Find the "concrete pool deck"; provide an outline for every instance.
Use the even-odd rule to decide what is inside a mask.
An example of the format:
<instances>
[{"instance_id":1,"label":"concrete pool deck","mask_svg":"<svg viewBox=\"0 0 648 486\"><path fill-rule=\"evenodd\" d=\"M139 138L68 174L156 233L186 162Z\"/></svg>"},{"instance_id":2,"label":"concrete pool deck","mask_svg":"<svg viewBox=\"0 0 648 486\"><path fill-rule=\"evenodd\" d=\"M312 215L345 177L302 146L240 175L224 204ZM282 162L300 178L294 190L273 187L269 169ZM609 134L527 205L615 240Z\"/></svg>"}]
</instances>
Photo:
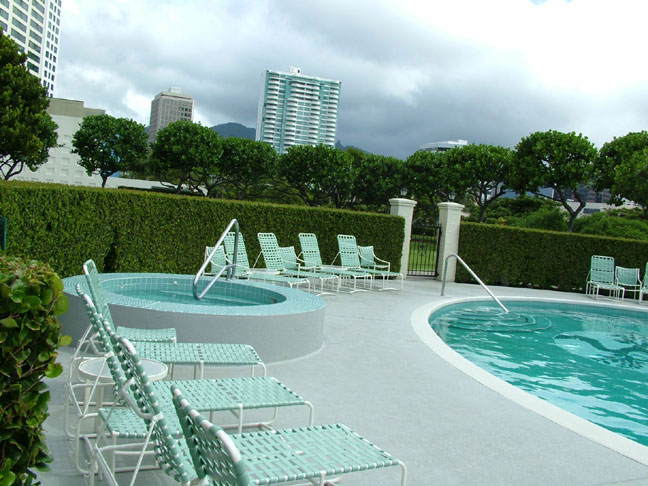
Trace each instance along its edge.
<instances>
[{"instance_id":1,"label":"concrete pool deck","mask_svg":"<svg viewBox=\"0 0 648 486\"><path fill-rule=\"evenodd\" d=\"M415 332L410 321L411 314L422 305L464 297L486 296L478 285L448 284L445 297L439 297L441 283L432 279L411 278L406 280L403 291L371 292L328 296L325 320L325 346L319 351L298 360L268 364L268 372L315 405L315 423L342 422L402 460L408 467L408 485L616 485L635 486L648 484L648 467L581 436L511 401L457 369L432 351ZM38 475L44 486L75 486L84 484L84 478L76 472L72 462L72 445L62 431L64 377L48 381L51 391L50 416L45 425L45 433L54 458L50 471ZM345 476L343 485L400 484L398 468L386 470ZM580 294L493 287L497 297L522 296L592 301ZM177 483L160 471L142 471L138 477L137 485L172 485ZM301 411L281 410L276 427L303 426L306 419ZM59 361L67 365L72 349L62 349ZM206 370L206 377L221 376L218 369ZM128 484L128 475L119 475L120 484ZM629 308L638 308L637 304L627 300Z\"/></svg>"}]
</instances>

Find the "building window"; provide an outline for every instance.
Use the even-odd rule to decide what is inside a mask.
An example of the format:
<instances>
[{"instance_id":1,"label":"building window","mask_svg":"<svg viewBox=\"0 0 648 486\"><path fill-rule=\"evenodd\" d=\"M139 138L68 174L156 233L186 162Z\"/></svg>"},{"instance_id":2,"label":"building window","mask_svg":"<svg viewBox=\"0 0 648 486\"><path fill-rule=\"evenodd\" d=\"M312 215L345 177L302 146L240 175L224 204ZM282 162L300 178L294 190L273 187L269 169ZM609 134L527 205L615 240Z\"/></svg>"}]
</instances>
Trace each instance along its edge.
<instances>
[{"instance_id":1,"label":"building window","mask_svg":"<svg viewBox=\"0 0 648 486\"><path fill-rule=\"evenodd\" d=\"M4 19L8 20L9 16L8 12L2 9L0 9L0 17L4 18Z\"/></svg>"},{"instance_id":2,"label":"building window","mask_svg":"<svg viewBox=\"0 0 648 486\"><path fill-rule=\"evenodd\" d=\"M37 74L39 71L38 67L36 66L32 63L28 61L27 62L27 66L29 70Z\"/></svg>"},{"instance_id":3,"label":"building window","mask_svg":"<svg viewBox=\"0 0 648 486\"><path fill-rule=\"evenodd\" d=\"M12 28L11 31L11 35L16 39L23 43L27 42L26 41L26 37L18 32L16 29Z\"/></svg>"},{"instance_id":4,"label":"building window","mask_svg":"<svg viewBox=\"0 0 648 486\"><path fill-rule=\"evenodd\" d=\"M9 29L8 28L7 24L1 21L0 22L0 30L5 32Z\"/></svg>"},{"instance_id":5,"label":"building window","mask_svg":"<svg viewBox=\"0 0 648 486\"><path fill-rule=\"evenodd\" d=\"M0 0L0 4L5 6L5 7L9 8L9 1L7 0Z\"/></svg>"},{"instance_id":6,"label":"building window","mask_svg":"<svg viewBox=\"0 0 648 486\"><path fill-rule=\"evenodd\" d=\"M21 22L16 18L14 17L12 20L12 24L17 27L21 30L26 33L26 25ZM24 42L25 42L25 40L21 41Z\"/></svg>"},{"instance_id":7,"label":"building window","mask_svg":"<svg viewBox=\"0 0 648 486\"><path fill-rule=\"evenodd\" d=\"M25 2L21 0L15 0L15 3L21 7L26 11L28 11L29 7L29 5Z\"/></svg>"},{"instance_id":8,"label":"building window","mask_svg":"<svg viewBox=\"0 0 648 486\"><path fill-rule=\"evenodd\" d=\"M45 13L45 9L43 5L42 6L38 0L32 0L32 6L35 8L44 15Z\"/></svg>"},{"instance_id":9,"label":"building window","mask_svg":"<svg viewBox=\"0 0 648 486\"><path fill-rule=\"evenodd\" d=\"M32 30L30 30L30 38L35 39L38 43L42 44L42 37L37 34Z\"/></svg>"},{"instance_id":10,"label":"building window","mask_svg":"<svg viewBox=\"0 0 648 486\"><path fill-rule=\"evenodd\" d=\"M42 34L44 29L33 20L31 20L30 25L34 29Z\"/></svg>"},{"instance_id":11,"label":"building window","mask_svg":"<svg viewBox=\"0 0 648 486\"><path fill-rule=\"evenodd\" d=\"M28 18L28 16L24 13L14 6L13 11L14 15L18 16L21 19L26 22Z\"/></svg>"},{"instance_id":12,"label":"building window","mask_svg":"<svg viewBox=\"0 0 648 486\"><path fill-rule=\"evenodd\" d=\"M44 23L44 17L37 12L32 9L31 13L32 17L33 17L41 23Z\"/></svg>"}]
</instances>

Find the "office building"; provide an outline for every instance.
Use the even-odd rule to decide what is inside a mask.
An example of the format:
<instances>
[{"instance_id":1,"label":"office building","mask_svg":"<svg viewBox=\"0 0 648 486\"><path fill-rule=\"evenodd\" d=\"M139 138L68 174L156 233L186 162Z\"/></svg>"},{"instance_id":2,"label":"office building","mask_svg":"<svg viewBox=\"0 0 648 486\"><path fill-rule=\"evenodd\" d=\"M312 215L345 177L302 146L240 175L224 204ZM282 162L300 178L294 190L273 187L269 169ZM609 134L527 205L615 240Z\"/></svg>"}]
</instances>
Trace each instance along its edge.
<instances>
[{"instance_id":1,"label":"office building","mask_svg":"<svg viewBox=\"0 0 648 486\"><path fill-rule=\"evenodd\" d=\"M170 88L165 92L160 92L153 100L151 104L151 111L149 129L149 142L153 143L159 130L164 128L173 122L180 120L186 120L193 121L194 101L192 97L187 95L182 94L180 88Z\"/></svg>"},{"instance_id":2,"label":"office building","mask_svg":"<svg viewBox=\"0 0 648 486\"><path fill-rule=\"evenodd\" d=\"M341 82L317 77L302 75L300 69L292 67L289 73L267 70L263 76L257 117L256 140L270 143L278 153L285 153L289 147L297 145L323 145L334 147L336 142L337 120Z\"/></svg>"},{"instance_id":3,"label":"office building","mask_svg":"<svg viewBox=\"0 0 648 486\"><path fill-rule=\"evenodd\" d=\"M428 143L420 146L418 150L420 151L424 151L441 152L450 150L453 148L460 147L468 145L467 140L459 139L455 141L448 141Z\"/></svg>"},{"instance_id":4,"label":"office building","mask_svg":"<svg viewBox=\"0 0 648 486\"><path fill-rule=\"evenodd\" d=\"M20 48L27 56L27 67L29 71L40 79L43 86L47 87L49 95L53 96L55 83L60 34L61 0L0 0L0 29L18 44Z\"/></svg>"}]
</instances>

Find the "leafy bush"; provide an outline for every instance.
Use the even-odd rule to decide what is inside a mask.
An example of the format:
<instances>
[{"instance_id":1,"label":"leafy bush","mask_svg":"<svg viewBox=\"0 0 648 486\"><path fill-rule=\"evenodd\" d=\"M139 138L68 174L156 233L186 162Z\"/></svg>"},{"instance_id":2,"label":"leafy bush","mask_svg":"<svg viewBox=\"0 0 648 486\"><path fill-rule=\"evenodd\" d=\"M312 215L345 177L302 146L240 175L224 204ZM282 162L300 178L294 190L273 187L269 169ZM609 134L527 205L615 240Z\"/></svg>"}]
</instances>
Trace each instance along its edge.
<instances>
[{"instance_id":1,"label":"leafy bush","mask_svg":"<svg viewBox=\"0 0 648 486\"><path fill-rule=\"evenodd\" d=\"M648 221L636 216L636 212L624 211L626 212L610 211L605 211L582 217L576 220L574 227L574 231L579 233L601 235L612 237L622 237L640 240L648 240Z\"/></svg>"},{"instance_id":2,"label":"leafy bush","mask_svg":"<svg viewBox=\"0 0 648 486\"><path fill-rule=\"evenodd\" d=\"M252 263L260 251L256 236L257 232L274 232L282 246L293 245L299 249L298 232L312 232L318 235L323 261L329 264L337 253L337 234L354 234L360 245L374 245L379 256L399 266L404 236L404 220L400 217L382 214L240 201L232 201L123 190L74 187L13 181L0 184L0 213L8 218L8 253L48 261L61 276L79 275L83 261L93 258L101 270L108 272L155 272L193 274L198 270L204 256L204 247L215 243L231 219L238 219Z\"/></svg>"},{"instance_id":3,"label":"leafy bush","mask_svg":"<svg viewBox=\"0 0 648 486\"><path fill-rule=\"evenodd\" d=\"M51 378L58 376L62 371L61 365L56 362L58 346L70 344L70 338L61 334L61 326L55 317L67 311L68 302L63 292L63 283L50 267L35 261L29 261L2 255L0 259L0 392L2 403L0 410L0 485L34 484L35 474L30 468L45 468L50 461L41 426L48 415L49 390L42 380L44 376Z\"/></svg>"},{"instance_id":4,"label":"leafy bush","mask_svg":"<svg viewBox=\"0 0 648 486\"><path fill-rule=\"evenodd\" d=\"M466 262L486 284L516 287L527 287L578 292L583 290L590 265L590 256L595 255L606 255L614 257L617 265L643 269L648 259L648 242L577 234L471 223L462 223L460 232L459 253ZM472 277L462 268L458 267L456 281L461 282L473 282Z\"/></svg>"}]
</instances>

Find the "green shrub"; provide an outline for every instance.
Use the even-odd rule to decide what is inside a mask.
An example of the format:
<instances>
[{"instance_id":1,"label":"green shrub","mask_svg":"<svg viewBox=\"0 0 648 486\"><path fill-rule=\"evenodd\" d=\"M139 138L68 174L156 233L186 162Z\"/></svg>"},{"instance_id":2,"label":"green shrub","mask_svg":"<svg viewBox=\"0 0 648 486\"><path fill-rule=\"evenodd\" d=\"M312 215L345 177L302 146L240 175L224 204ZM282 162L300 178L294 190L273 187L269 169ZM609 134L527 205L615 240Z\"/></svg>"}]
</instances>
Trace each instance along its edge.
<instances>
[{"instance_id":1,"label":"green shrub","mask_svg":"<svg viewBox=\"0 0 648 486\"><path fill-rule=\"evenodd\" d=\"M631 216L618 216L615 214L608 214L608 212L599 212L591 215L581 217L575 221L574 228L574 232L586 234L592 234L613 237L622 237L640 240L648 240L648 221Z\"/></svg>"},{"instance_id":2,"label":"green shrub","mask_svg":"<svg viewBox=\"0 0 648 486\"><path fill-rule=\"evenodd\" d=\"M298 232L312 232L317 234L324 263L330 263L337 254L337 234L354 234L360 245L375 245L377 255L399 266L404 236L404 219L396 216L342 210L239 201L232 201L114 189L86 188L10 181L0 183L0 213L8 218L7 253L47 261L63 277L80 274L83 261L93 258L102 272L153 272L194 274L202 263L205 245L214 245L231 218L238 219L252 263L260 251L256 236L257 232L275 232L281 246L294 245L299 253Z\"/></svg>"},{"instance_id":3,"label":"green shrub","mask_svg":"<svg viewBox=\"0 0 648 486\"><path fill-rule=\"evenodd\" d=\"M578 292L583 291L590 266L590 256L595 255L605 255L614 257L617 265L627 267L644 269L648 258L648 242L634 240L519 228L473 223L462 223L460 233L459 254L473 270L486 284L519 287L525 286L537 288ZM473 283L472 277L458 265L456 281Z\"/></svg>"},{"instance_id":4,"label":"green shrub","mask_svg":"<svg viewBox=\"0 0 648 486\"><path fill-rule=\"evenodd\" d=\"M56 317L66 311L68 303L63 291L63 283L48 265L2 255L0 259L0 393L2 405L0 409L0 485L34 484L35 474L30 468L44 468L51 461L41 427L48 414L49 391L41 379L57 377L62 371L61 365L56 362L58 346L70 344L70 338L61 334L61 326Z\"/></svg>"}]
</instances>

